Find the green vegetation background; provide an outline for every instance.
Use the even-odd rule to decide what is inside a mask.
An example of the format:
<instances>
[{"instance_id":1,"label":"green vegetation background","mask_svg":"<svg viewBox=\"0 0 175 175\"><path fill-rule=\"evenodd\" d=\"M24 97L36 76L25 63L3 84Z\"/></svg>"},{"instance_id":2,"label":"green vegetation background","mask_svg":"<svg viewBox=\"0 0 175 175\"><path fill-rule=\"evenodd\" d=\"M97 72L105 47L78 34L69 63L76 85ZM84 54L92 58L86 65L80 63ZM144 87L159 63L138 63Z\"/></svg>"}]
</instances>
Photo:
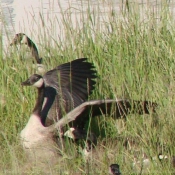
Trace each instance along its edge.
<instances>
[{"instance_id":1,"label":"green vegetation background","mask_svg":"<svg viewBox=\"0 0 175 175\"><path fill-rule=\"evenodd\" d=\"M166 154L169 157L175 154L175 117L175 82L174 78L175 72L175 28L174 19L166 5L161 8L159 19L147 10L145 21L140 14L140 10L138 6L128 6L123 11L122 18L118 18L113 10L108 15L109 22L103 21L103 30L97 14L91 13L89 8L88 20L85 20L82 28L73 29L72 24L66 20L64 21L66 36L64 42L54 41L56 46L52 48L48 46L49 41L43 38L42 47L43 49L39 51L48 70L52 69L57 65L82 57L87 57L89 61L94 63L98 73L98 78L96 88L90 99L123 98L138 100L148 100L158 103L157 114L153 114L140 116L136 114L129 115L126 122L117 121L108 116L99 117L92 121L91 130L98 135L98 144L95 155L88 163L84 161L83 156L77 156L76 149L74 145L70 143L71 151L65 152L61 164L57 165L58 174L75 174L76 171L83 175L86 174L92 175L96 174L103 175L108 173L108 166L112 163L119 163L123 174L142 174L141 168L136 172L133 167L134 155L135 151L142 151L146 153L150 159L160 153ZM20 146L19 138L19 134L27 122L33 108L36 96L36 92L34 88L22 88L19 84L36 71L29 68L26 62L20 58L19 53L11 51L10 55L7 59L0 58L0 79L1 87L0 91L1 95L0 118L0 173L5 174L10 172L13 174L21 174L21 168L24 164L25 157ZM151 165L148 171L151 174L169 174L173 171L170 160L163 163L151 160ZM124 148L126 138L133 139L136 143L134 147L126 146ZM25 174L40 174L40 171L35 168L30 170ZM50 40L55 40L51 37ZM50 56L47 56L49 52Z\"/></svg>"}]
</instances>

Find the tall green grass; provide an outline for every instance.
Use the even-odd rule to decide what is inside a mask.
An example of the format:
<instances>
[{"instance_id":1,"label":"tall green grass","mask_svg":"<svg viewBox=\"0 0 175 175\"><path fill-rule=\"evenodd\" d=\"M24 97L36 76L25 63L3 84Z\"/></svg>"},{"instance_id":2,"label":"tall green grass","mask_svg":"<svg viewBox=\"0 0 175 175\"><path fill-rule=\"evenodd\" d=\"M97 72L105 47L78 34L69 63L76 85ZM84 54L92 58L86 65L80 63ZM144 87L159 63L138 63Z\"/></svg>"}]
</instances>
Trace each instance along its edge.
<instances>
[{"instance_id":1,"label":"tall green grass","mask_svg":"<svg viewBox=\"0 0 175 175\"><path fill-rule=\"evenodd\" d=\"M98 117L92 121L91 130L98 135L98 143L96 151L94 151L96 155L86 162L81 154L81 148L78 148L78 157L74 144L68 143L68 147L60 160L60 164L55 167L51 167L50 173L55 175L55 171L59 174L75 174L75 172L92 175L97 174L102 175L108 173L108 166L112 163L119 163L123 174L141 174L143 173L140 169L136 172L132 165L135 152L146 152L149 158L153 157L161 153L165 154L169 157L175 154L174 146L175 142L175 83L174 77L175 73L175 64L174 60L175 50L175 24L170 12L166 5L162 6L159 17L155 16L148 10L145 14L145 20L141 15L142 7L129 3L123 10L120 19L113 9L107 14L109 21L98 21L98 13L89 8L86 20L84 15L83 27L74 29L71 23L66 21L66 17L63 13L63 24L65 27L66 37L63 43L55 40L56 46L49 48L48 46L49 40L43 40L42 44L43 49L39 51L43 58L44 63L49 70L62 63L81 57L87 57L96 67L98 74L96 89L89 99L124 98L139 100L148 100L158 103L157 114L153 114L140 116L136 114L129 115L125 124L110 117ZM25 157L21 149L18 135L25 125L28 120L36 98L35 89L31 88L22 88L19 84L35 71L28 71L25 62L21 61L17 53L12 52L8 59L0 59L0 74L1 90L0 92L6 101L5 105L0 105L0 150L1 154L0 161L0 171L3 174L9 173L14 174L21 174L23 164ZM169 174L173 171L170 160L166 162L152 161L147 173L154 174ZM132 147L123 147L127 138L136 142L136 145ZM41 170L36 167L27 171L28 174L40 174ZM44 56L49 52L51 57ZM101 24L104 25L100 29Z\"/></svg>"}]
</instances>

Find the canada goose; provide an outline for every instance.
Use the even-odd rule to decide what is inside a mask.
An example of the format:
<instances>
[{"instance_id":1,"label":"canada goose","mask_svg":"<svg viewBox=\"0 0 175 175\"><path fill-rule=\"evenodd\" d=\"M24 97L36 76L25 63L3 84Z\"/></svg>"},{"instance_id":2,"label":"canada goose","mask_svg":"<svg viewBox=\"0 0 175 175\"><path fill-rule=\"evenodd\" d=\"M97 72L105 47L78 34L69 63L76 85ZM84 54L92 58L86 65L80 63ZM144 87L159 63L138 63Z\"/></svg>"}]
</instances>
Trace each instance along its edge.
<instances>
[{"instance_id":1,"label":"canada goose","mask_svg":"<svg viewBox=\"0 0 175 175\"><path fill-rule=\"evenodd\" d=\"M43 59L39 57L39 55L36 45L34 43L26 34L22 33L17 33L19 34L16 34L10 45L10 46L20 44L24 44L28 46L29 47L33 57L34 57L37 63L37 64L41 64L42 60Z\"/></svg>"},{"instance_id":2,"label":"canada goose","mask_svg":"<svg viewBox=\"0 0 175 175\"><path fill-rule=\"evenodd\" d=\"M28 79L21 84L24 86L29 86L34 85L38 90L38 95L36 103L33 111L26 126L20 133L22 144L25 150L31 155L31 150L34 151L33 158L38 157L42 160L48 159L52 159L57 153L57 147L61 145L56 145L54 138L57 132L62 136L62 129L67 125L73 123L73 126L82 126L87 119L92 116L93 117L98 116L103 114L107 114L114 113L114 117L117 119L127 115L128 113L133 112L133 107L136 107L136 112L141 113L149 113L149 107L155 109L156 104L145 101L143 102L123 99L113 100L96 100L88 101L84 102L88 95L93 90L95 83L94 78L96 78L96 71L92 70L94 68L92 64L87 62L85 58L81 59L78 59L68 63L63 64L52 70L48 72L43 76L36 74L33 75ZM59 104L60 108L57 108L58 116L58 120L55 120L55 123L48 126L45 125L48 109L52 104L59 91L59 95L60 99L58 99ZM46 104L50 104L51 105L46 107ZM74 105L76 107L73 109Z\"/></svg>"},{"instance_id":3,"label":"canada goose","mask_svg":"<svg viewBox=\"0 0 175 175\"><path fill-rule=\"evenodd\" d=\"M92 69L95 67L91 63L85 62L88 59L82 58L83 59L78 59L68 63L63 64L48 72L43 76L36 74L32 75L29 79L22 83L22 85L35 86L38 90L38 97L36 105L33 111L33 114L37 112L40 119L39 121L44 127L48 112L54 101L58 107L56 109L57 115L53 115L53 118L49 119L56 122L75 107L79 105L85 101L94 88L95 82L93 79L96 78L96 71ZM41 110L39 105L43 104L42 105ZM58 117L55 120L55 116Z\"/></svg>"},{"instance_id":4,"label":"canada goose","mask_svg":"<svg viewBox=\"0 0 175 175\"><path fill-rule=\"evenodd\" d=\"M47 72L42 78L36 74L32 75L26 82L28 82L27 86L28 85L37 85L44 84L44 97L45 97L42 108L41 113L41 121L44 126L49 126L55 122L59 121L60 119L74 108L78 106L83 103L87 99L89 94L91 94L95 84L96 72L93 65L90 63L84 61L88 60L85 58L81 58L83 59L78 59L68 63L63 64L52 70ZM92 110L92 116L96 116L101 114L102 111L105 115L109 113L115 100L111 100L111 103L107 104L103 102L100 106L102 107L101 111L95 109L99 107L97 105L99 101L97 99L96 103L97 103L95 107L91 106L91 105L86 108L82 115L73 122L69 124L70 127L74 127L73 131L74 139L79 139L86 138L86 133L84 130L83 132L86 121L89 119L89 111ZM149 108L149 102L145 101L146 102L133 102L127 100L123 100L116 105L122 105L120 111L117 109L116 114L118 111L117 117L121 117L121 116L125 117L128 113L132 107L132 103L134 108L136 108L138 113L149 113L148 106ZM95 136L88 135L88 144L90 144L89 141L96 145L96 140ZM40 78L38 82L38 77ZM118 106L114 107L118 108Z\"/></svg>"}]
</instances>

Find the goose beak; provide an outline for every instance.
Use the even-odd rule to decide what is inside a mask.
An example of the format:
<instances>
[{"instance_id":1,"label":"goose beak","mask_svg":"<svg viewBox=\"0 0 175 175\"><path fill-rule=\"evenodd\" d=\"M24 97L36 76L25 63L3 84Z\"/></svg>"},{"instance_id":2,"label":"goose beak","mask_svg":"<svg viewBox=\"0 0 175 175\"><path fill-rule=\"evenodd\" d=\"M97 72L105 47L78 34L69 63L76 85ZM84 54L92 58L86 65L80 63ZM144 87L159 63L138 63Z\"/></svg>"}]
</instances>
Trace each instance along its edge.
<instances>
[{"instance_id":1,"label":"goose beak","mask_svg":"<svg viewBox=\"0 0 175 175\"><path fill-rule=\"evenodd\" d=\"M32 85L30 81L30 79L28 79L20 84L23 86L31 86Z\"/></svg>"}]
</instances>

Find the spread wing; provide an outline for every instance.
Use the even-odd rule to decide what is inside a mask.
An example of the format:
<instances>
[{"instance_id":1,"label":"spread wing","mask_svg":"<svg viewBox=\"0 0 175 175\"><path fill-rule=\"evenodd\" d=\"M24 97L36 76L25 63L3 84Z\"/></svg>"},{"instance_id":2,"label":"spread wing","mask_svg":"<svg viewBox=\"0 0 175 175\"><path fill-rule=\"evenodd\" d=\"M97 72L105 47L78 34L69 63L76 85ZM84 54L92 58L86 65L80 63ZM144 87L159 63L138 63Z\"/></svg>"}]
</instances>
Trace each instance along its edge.
<instances>
[{"instance_id":1,"label":"spread wing","mask_svg":"<svg viewBox=\"0 0 175 175\"><path fill-rule=\"evenodd\" d=\"M71 122L75 122L81 125L87 121L90 117L101 116L99 115L108 114L106 115L112 114L116 120L117 119L122 118L131 113L136 113L140 114L140 115L145 113L148 114L152 112L156 112L157 103L152 102L148 101L138 101L123 99L114 100L112 99L108 99L106 100L97 100L87 101L83 103L68 113L67 112L66 116L59 120L55 125L51 126L50 127L51 131L55 129L61 128L70 123ZM82 125L81 128L83 127Z\"/></svg>"},{"instance_id":2,"label":"spread wing","mask_svg":"<svg viewBox=\"0 0 175 175\"><path fill-rule=\"evenodd\" d=\"M63 64L50 71L49 71L43 76L45 84L45 96L47 100L43 107L42 117L43 122L46 126L50 125L53 121L58 121L64 115L71 110L87 100L89 95L91 94L93 90L96 83L95 78L97 77L96 72L92 63L87 62L87 58L80 58L82 59L77 59L68 63ZM56 92L54 98L53 95L53 91L55 91Z\"/></svg>"},{"instance_id":3,"label":"spread wing","mask_svg":"<svg viewBox=\"0 0 175 175\"><path fill-rule=\"evenodd\" d=\"M81 113L76 116L76 120L73 123L73 125L75 125L79 128L83 129L87 120L89 120L90 117L94 117L102 115L111 115L116 119L122 118L126 119L126 116L129 114L134 113L142 115L143 114L148 114L152 111L155 112L155 108L157 107L157 104L153 102L147 101L140 101L125 99L119 99L115 100L111 99L106 99L108 100L96 100L88 101L80 105L80 109L83 104L85 105ZM75 108L78 109L79 107Z\"/></svg>"}]
</instances>

